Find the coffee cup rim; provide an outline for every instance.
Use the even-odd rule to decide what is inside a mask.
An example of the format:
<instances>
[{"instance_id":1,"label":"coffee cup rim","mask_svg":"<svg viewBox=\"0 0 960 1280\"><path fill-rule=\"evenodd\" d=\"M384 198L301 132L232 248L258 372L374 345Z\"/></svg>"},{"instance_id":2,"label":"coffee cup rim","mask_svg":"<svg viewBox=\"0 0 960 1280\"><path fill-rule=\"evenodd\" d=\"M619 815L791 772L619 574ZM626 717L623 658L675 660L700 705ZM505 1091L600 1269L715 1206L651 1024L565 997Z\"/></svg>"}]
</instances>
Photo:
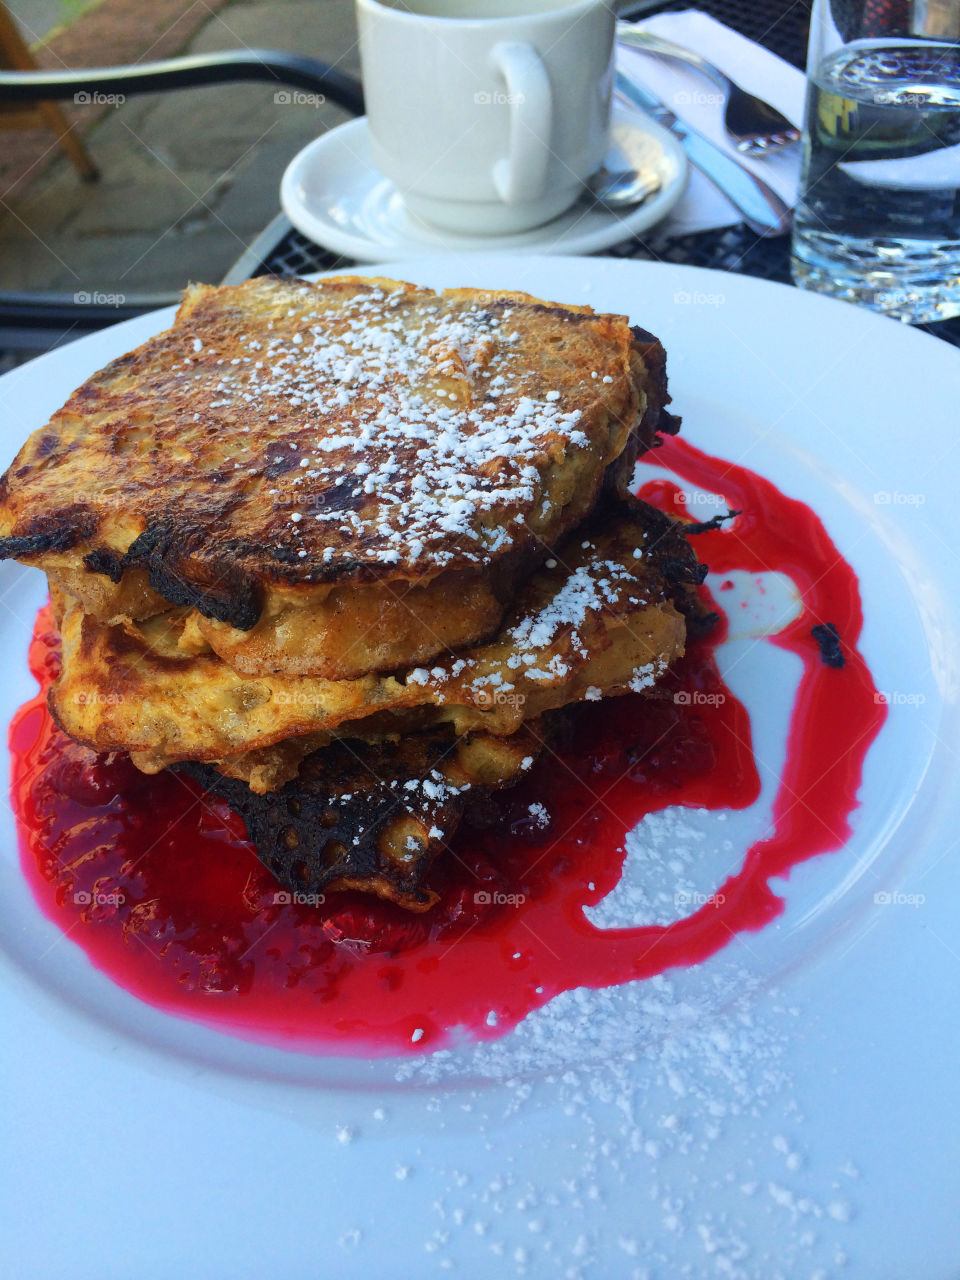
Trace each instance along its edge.
<instances>
[{"instance_id":1,"label":"coffee cup rim","mask_svg":"<svg viewBox=\"0 0 960 1280\"><path fill-rule=\"evenodd\" d=\"M458 17L451 15L414 13L395 7L384 0L357 0L358 7L385 14L405 22L433 22L464 27L482 27L527 22L533 18L546 18L596 7L601 0L574 0L570 3L564 3L560 0L552 7L537 11L503 16L475 17Z\"/></svg>"}]
</instances>

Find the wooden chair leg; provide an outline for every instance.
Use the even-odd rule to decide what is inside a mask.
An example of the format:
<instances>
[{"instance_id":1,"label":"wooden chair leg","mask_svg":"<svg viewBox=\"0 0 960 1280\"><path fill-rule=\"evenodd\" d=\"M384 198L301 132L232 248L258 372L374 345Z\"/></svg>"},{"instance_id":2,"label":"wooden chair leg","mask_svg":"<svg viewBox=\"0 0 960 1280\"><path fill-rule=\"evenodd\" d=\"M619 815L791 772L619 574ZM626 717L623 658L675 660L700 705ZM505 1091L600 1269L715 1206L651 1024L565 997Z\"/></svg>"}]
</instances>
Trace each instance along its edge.
<instances>
[{"instance_id":1,"label":"wooden chair leg","mask_svg":"<svg viewBox=\"0 0 960 1280\"><path fill-rule=\"evenodd\" d=\"M99 171L92 158L77 136L60 107L55 102L39 102L36 107L36 113L57 136L61 146L84 181L93 181L99 177ZM5 4L0 0L0 66L8 66L15 70L36 70L36 63Z\"/></svg>"},{"instance_id":2,"label":"wooden chair leg","mask_svg":"<svg viewBox=\"0 0 960 1280\"><path fill-rule=\"evenodd\" d=\"M94 181L99 178L100 172L93 159L76 134L60 107L52 102L42 102L37 105L48 126L58 137L62 148L84 181Z\"/></svg>"}]
</instances>

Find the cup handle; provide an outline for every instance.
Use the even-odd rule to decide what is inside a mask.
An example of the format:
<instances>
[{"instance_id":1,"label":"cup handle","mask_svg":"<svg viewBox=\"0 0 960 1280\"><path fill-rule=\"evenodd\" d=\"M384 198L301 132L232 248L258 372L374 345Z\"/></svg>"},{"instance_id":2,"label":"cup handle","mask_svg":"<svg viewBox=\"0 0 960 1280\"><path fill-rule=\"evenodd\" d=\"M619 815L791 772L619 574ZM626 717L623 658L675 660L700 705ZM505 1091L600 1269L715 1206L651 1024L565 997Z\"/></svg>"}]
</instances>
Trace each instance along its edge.
<instances>
[{"instance_id":1,"label":"cup handle","mask_svg":"<svg viewBox=\"0 0 960 1280\"><path fill-rule=\"evenodd\" d=\"M550 154L549 145L553 112L552 93L548 73L536 50L529 44L518 42L501 42L494 46L491 55L492 64L504 78L510 101L510 135L508 156L494 163L492 177L500 198L509 205L538 199L545 191Z\"/></svg>"}]
</instances>

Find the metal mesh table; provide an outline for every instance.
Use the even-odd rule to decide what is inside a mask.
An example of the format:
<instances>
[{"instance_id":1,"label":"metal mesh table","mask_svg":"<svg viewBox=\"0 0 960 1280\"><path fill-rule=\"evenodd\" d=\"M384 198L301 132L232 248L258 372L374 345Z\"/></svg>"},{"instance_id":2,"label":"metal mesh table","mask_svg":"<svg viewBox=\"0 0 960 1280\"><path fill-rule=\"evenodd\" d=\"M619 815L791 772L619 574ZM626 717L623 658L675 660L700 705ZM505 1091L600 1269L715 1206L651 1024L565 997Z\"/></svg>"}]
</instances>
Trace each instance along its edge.
<instances>
[{"instance_id":1,"label":"metal mesh table","mask_svg":"<svg viewBox=\"0 0 960 1280\"><path fill-rule=\"evenodd\" d=\"M654 247L641 237L634 237L606 251L606 256L671 262L740 273L789 284L789 236L760 239L743 224L673 238ZM800 68L804 67L811 0L696 0L696 6ZM281 213L269 225L224 279L231 284L257 274L300 275L354 265L352 260L335 255L302 236ZM626 8L622 16L636 18L691 6L680 1L648 0ZM960 318L920 327L960 347Z\"/></svg>"}]
</instances>

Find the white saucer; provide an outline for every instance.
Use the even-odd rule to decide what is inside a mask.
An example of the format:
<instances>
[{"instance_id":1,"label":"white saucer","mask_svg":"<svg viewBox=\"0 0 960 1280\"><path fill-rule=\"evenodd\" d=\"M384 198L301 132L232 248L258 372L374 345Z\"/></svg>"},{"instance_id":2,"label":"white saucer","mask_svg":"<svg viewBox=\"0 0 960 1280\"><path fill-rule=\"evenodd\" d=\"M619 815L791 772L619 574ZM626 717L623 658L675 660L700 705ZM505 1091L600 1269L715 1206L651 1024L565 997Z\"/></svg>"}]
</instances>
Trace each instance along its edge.
<instances>
[{"instance_id":1,"label":"white saucer","mask_svg":"<svg viewBox=\"0 0 960 1280\"><path fill-rule=\"evenodd\" d=\"M686 156L675 137L647 117L618 107L614 110L612 143L616 144L618 127L641 120L650 145L646 163L661 174L661 189L641 205L617 214L583 201L549 223L526 232L495 236L464 235L431 227L408 212L397 187L374 167L370 154L368 125L365 116L340 126L317 138L294 157L283 175L280 192L282 208L297 229L319 245L360 262L380 262L447 251L537 252L551 254L582 254L600 251L645 231L663 219L681 197L689 174Z\"/></svg>"}]
</instances>

